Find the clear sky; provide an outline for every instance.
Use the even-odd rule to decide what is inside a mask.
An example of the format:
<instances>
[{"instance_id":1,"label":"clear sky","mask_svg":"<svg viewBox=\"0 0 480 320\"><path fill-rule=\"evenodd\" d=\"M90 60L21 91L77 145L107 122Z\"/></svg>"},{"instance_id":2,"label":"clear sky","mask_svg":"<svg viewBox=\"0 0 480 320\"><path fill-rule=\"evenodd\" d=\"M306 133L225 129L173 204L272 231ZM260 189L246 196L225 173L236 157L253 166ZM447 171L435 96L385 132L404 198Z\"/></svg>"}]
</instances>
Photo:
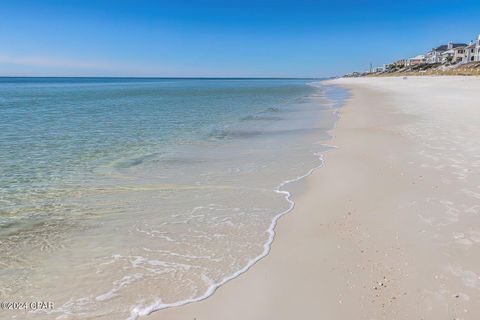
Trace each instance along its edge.
<instances>
[{"instance_id":1,"label":"clear sky","mask_svg":"<svg viewBox=\"0 0 480 320\"><path fill-rule=\"evenodd\" d=\"M432 47L449 41L466 42L476 38L480 32L480 0L442 0L366 1L339 0L331 1L278 1L226 0L221 1L165 0L85 0L81 1L57 0L0 0L0 76L168 76L271 77L319 77L337 75L356 70L366 70L371 62L378 65L422 53Z\"/></svg>"}]
</instances>

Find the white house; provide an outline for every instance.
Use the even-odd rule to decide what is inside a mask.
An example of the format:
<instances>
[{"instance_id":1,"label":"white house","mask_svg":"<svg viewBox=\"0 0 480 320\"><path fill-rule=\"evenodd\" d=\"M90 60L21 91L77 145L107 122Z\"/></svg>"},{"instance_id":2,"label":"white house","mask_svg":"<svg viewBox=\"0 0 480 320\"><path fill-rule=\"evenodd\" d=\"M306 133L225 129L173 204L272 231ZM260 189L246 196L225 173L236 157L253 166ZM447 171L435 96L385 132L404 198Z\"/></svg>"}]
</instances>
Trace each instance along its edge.
<instances>
[{"instance_id":1,"label":"white house","mask_svg":"<svg viewBox=\"0 0 480 320\"><path fill-rule=\"evenodd\" d=\"M475 42L471 41L469 45L465 48L465 53L464 62L469 62L480 61L480 34Z\"/></svg>"},{"instance_id":2,"label":"white house","mask_svg":"<svg viewBox=\"0 0 480 320\"><path fill-rule=\"evenodd\" d=\"M475 61L475 54L476 44L472 41L465 49L465 62L471 62Z\"/></svg>"},{"instance_id":3,"label":"white house","mask_svg":"<svg viewBox=\"0 0 480 320\"><path fill-rule=\"evenodd\" d=\"M453 49L466 46L466 44L462 43L457 43L449 42L448 44L439 46L439 47L434 48L426 54L426 63L432 64L435 63L441 63L446 62L449 57L453 58L454 53Z\"/></svg>"},{"instance_id":4,"label":"white house","mask_svg":"<svg viewBox=\"0 0 480 320\"><path fill-rule=\"evenodd\" d=\"M423 55L418 55L412 58L407 59L406 64L408 66L412 66L426 63L426 57Z\"/></svg>"},{"instance_id":5,"label":"white house","mask_svg":"<svg viewBox=\"0 0 480 320\"><path fill-rule=\"evenodd\" d=\"M480 35L479 35L476 42L476 46L475 50L474 61L480 61Z\"/></svg>"},{"instance_id":6,"label":"white house","mask_svg":"<svg viewBox=\"0 0 480 320\"><path fill-rule=\"evenodd\" d=\"M468 46L464 46L462 47L458 47L453 49L453 56L452 61L455 63L463 63L467 62L466 53L466 47Z\"/></svg>"}]
</instances>

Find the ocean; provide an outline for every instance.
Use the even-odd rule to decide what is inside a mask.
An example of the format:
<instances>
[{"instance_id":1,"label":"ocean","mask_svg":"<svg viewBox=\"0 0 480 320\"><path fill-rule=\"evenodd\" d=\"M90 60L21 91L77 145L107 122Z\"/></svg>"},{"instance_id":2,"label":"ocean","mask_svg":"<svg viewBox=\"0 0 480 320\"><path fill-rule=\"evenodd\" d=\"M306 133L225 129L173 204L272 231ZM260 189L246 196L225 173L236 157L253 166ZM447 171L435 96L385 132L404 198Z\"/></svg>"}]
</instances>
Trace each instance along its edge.
<instances>
[{"instance_id":1,"label":"ocean","mask_svg":"<svg viewBox=\"0 0 480 320\"><path fill-rule=\"evenodd\" d=\"M345 90L308 79L203 79L133 78L0 78L0 300L52 301L54 309L32 311L24 309L21 318L50 319L135 319L152 311L202 299L210 295L219 286L243 272L268 253L277 219L294 206L289 182L301 179L322 165L321 154L328 150L329 133L339 116L338 110L349 94ZM18 312L5 313L13 319Z\"/></svg>"}]
</instances>

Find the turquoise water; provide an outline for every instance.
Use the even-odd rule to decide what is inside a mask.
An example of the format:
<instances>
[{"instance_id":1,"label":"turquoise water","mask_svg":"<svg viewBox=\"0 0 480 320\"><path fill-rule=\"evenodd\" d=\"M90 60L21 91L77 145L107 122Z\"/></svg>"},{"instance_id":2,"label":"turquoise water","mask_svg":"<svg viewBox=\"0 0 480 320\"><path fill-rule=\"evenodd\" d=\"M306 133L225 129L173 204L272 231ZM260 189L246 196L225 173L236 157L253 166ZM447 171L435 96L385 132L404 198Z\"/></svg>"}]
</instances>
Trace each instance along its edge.
<instances>
[{"instance_id":1,"label":"turquoise water","mask_svg":"<svg viewBox=\"0 0 480 320\"><path fill-rule=\"evenodd\" d=\"M122 158L128 158L118 166L134 165L144 155L168 153L180 145L215 138L221 138L223 129L233 126L244 117L253 116L273 106L298 98L313 90L305 85L305 81L257 80L186 80L164 79L132 79L12 78L2 78L0 82L0 118L2 122L0 145L0 187L2 191L1 211L2 215L1 225L9 225L12 211L19 211L27 216L37 214L38 205L48 205L50 192L61 184L83 182L95 177L95 170L101 166Z\"/></svg>"},{"instance_id":2,"label":"turquoise water","mask_svg":"<svg viewBox=\"0 0 480 320\"><path fill-rule=\"evenodd\" d=\"M133 318L157 309L206 296L216 287L240 272L268 251L273 221L292 206L284 186L286 181L297 179L320 165L319 155L337 118L337 109L347 94L341 89L314 84L311 80L235 79L4 78L0 78L0 236L2 242L0 280L4 285L1 294L4 299L12 295L54 301L55 309L35 316L63 316L67 319L102 317L109 319Z\"/></svg>"}]
</instances>

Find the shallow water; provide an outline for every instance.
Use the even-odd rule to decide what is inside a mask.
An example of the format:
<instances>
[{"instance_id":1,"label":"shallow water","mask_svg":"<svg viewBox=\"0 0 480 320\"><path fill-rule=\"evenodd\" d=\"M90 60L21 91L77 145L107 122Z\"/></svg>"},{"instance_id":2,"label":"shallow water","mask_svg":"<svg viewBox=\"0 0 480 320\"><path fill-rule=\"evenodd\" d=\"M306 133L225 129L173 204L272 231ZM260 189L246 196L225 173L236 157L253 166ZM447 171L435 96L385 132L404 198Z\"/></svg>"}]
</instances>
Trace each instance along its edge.
<instances>
[{"instance_id":1,"label":"shallow water","mask_svg":"<svg viewBox=\"0 0 480 320\"><path fill-rule=\"evenodd\" d=\"M257 80L139 79L5 78L0 80L0 179L1 299L54 301L54 310L22 313L21 317L76 319L90 318L123 319L147 313L152 310L204 297L220 284L239 273L268 251L274 219L292 207L285 182L303 176L322 163L319 157L337 118L337 110L347 93L339 88L326 87L308 80Z\"/></svg>"}]
</instances>

